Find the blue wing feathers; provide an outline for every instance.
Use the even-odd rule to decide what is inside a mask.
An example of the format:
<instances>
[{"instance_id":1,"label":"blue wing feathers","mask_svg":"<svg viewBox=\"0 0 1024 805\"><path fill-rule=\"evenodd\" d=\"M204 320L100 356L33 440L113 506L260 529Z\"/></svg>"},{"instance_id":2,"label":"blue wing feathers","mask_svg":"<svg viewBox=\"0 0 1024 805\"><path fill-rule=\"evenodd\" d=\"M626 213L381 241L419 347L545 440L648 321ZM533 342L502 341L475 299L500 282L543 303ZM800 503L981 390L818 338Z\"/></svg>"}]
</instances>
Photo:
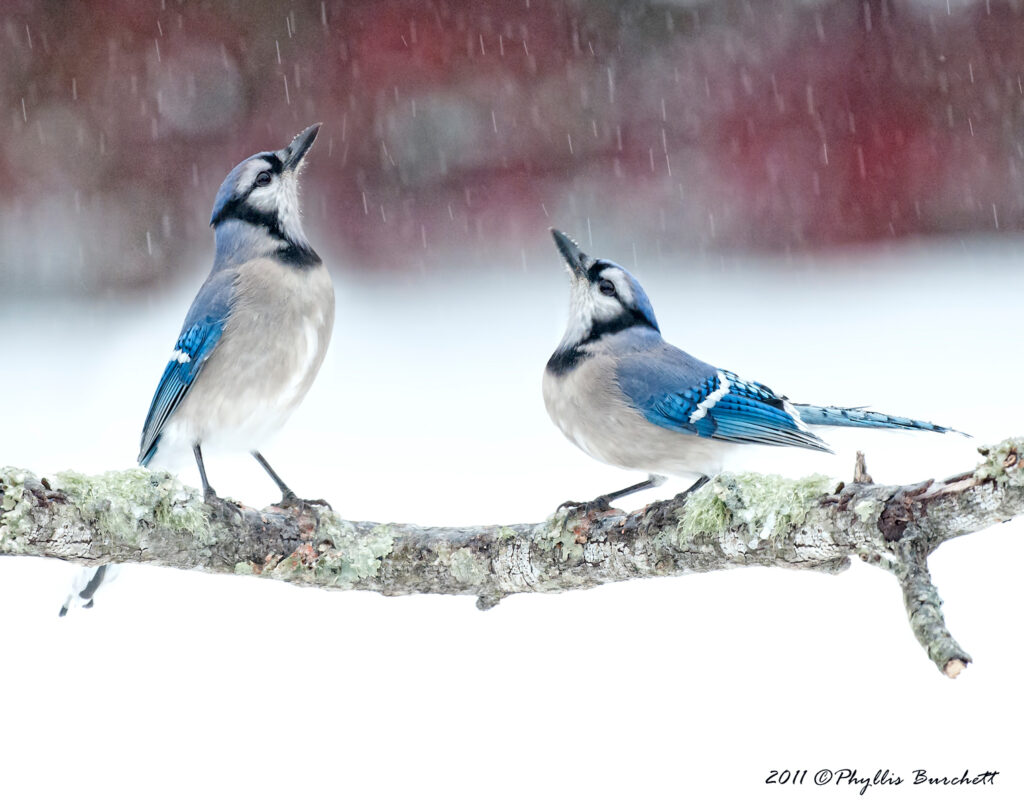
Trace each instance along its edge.
<instances>
[{"instance_id":1,"label":"blue wing feathers","mask_svg":"<svg viewBox=\"0 0 1024 805\"><path fill-rule=\"evenodd\" d=\"M143 430L139 460L141 464L147 465L156 451L161 431L168 418L178 406L203 366L204 362L220 338L223 328L222 322L208 319L190 327L177 341L174 354L183 356L181 361L175 356L168 362L153 398Z\"/></svg>"},{"instance_id":2,"label":"blue wing feathers","mask_svg":"<svg viewBox=\"0 0 1024 805\"><path fill-rule=\"evenodd\" d=\"M729 384L728 391L707 407L703 416L693 419L701 404L722 388L718 374L683 392L665 394L640 408L647 418L655 424L682 432L690 432L702 437L738 443L800 446L812 449L828 450L819 438L802 428L795 417L785 408L783 401L766 387L743 381L730 373L722 372Z\"/></svg>"},{"instance_id":3,"label":"blue wing feathers","mask_svg":"<svg viewBox=\"0 0 1024 805\"><path fill-rule=\"evenodd\" d=\"M616 374L619 385L627 400L651 423L667 429L700 437L737 443L796 446L829 452L828 446L805 426L810 425L908 429L946 432L952 430L926 422L859 409L791 404L764 385L744 380L733 374L702 362L666 343L656 333L636 337L631 350L619 363ZM723 378L729 387L722 393Z\"/></svg>"},{"instance_id":4,"label":"blue wing feathers","mask_svg":"<svg viewBox=\"0 0 1024 805\"><path fill-rule=\"evenodd\" d=\"M729 372L721 372L666 344L661 351L623 362L618 372L620 386L631 403L653 424L675 431L707 438L737 443L796 446L827 451L827 447L818 437L806 430L780 397L763 385L743 380ZM728 384L728 389L722 394L722 377Z\"/></svg>"},{"instance_id":5,"label":"blue wing feathers","mask_svg":"<svg viewBox=\"0 0 1024 805\"><path fill-rule=\"evenodd\" d=\"M145 466L151 461L157 450L164 425L185 396L221 337L230 308L233 277L228 272L215 270L204 284L188 312L171 359L166 366L153 397L143 430L138 461Z\"/></svg>"}]
</instances>

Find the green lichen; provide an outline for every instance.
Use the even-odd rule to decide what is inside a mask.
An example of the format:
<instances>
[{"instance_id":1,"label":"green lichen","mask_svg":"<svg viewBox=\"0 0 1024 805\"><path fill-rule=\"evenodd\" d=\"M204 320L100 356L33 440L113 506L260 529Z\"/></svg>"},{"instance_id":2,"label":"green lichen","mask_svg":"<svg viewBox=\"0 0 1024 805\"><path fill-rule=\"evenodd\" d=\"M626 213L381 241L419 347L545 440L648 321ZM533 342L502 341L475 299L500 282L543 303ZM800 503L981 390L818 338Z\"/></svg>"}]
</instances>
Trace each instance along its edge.
<instances>
[{"instance_id":1,"label":"green lichen","mask_svg":"<svg viewBox=\"0 0 1024 805\"><path fill-rule=\"evenodd\" d=\"M835 490L838 483L820 474L794 480L779 476L750 473L731 474L725 473L714 479L701 489L689 496L678 518L678 528L669 540L681 548L697 536L712 536L730 528L742 528L750 535L754 544L761 539L775 539L804 523L808 514L822 498Z\"/></svg>"},{"instance_id":2,"label":"green lichen","mask_svg":"<svg viewBox=\"0 0 1024 805\"><path fill-rule=\"evenodd\" d=\"M874 498L867 498L856 503L853 507L853 512L862 523L870 525L877 524L879 518L886 505L883 502Z\"/></svg>"},{"instance_id":3,"label":"green lichen","mask_svg":"<svg viewBox=\"0 0 1024 805\"><path fill-rule=\"evenodd\" d=\"M451 543L442 540L437 542L433 549L437 557L433 563L437 565L449 566L452 552Z\"/></svg>"},{"instance_id":4,"label":"green lichen","mask_svg":"<svg viewBox=\"0 0 1024 805\"><path fill-rule=\"evenodd\" d=\"M711 485L706 486L688 496L682 513L678 520L678 546L682 547L693 536L700 534L717 534L728 528L731 522L731 512L723 499L717 495Z\"/></svg>"},{"instance_id":5,"label":"green lichen","mask_svg":"<svg viewBox=\"0 0 1024 805\"><path fill-rule=\"evenodd\" d=\"M452 552L449 562L451 574L458 582L469 585L476 585L482 583L488 575L473 551L469 548L464 547Z\"/></svg>"},{"instance_id":6,"label":"green lichen","mask_svg":"<svg viewBox=\"0 0 1024 805\"><path fill-rule=\"evenodd\" d=\"M574 530L569 524L574 521L572 517L567 518L565 514L556 513L545 522L542 530L533 538L533 545L545 552L558 548L561 562L582 560L583 555L583 546L576 543Z\"/></svg>"},{"instance_id":7,"label":"green lichen","mask_svg":"<svg viewBox=\"0 0 1024 805\"><path fill-rule=\"evenodd\" d=\"M316 578L341 587L350 586L355 581L373 576L380 570L382 560L393 550L396 537L394 530L386 524L376 526L368 532L360 532L350 523L344 521L333 512L322 513L317 539L321 545L327 543L331 546L318 555L312 563L312 570ZM286 578L304 570L294 566L286 560L275 567L272 573L275 577Z\"/></svg>"},{"instance_id":8,"label":"green lichen","mask_svg":"<svg viewBox=\"0 0 1024 805\"><path fill-rule=\"evenodd\" d=\"M978 481L993 480L999 485L1018 486L1024 486L1024 474L1021 470L1021 466L1024 461L1024 437L1009 438L996 445L978 448L979 452L985 458L975 471L974 476Z\"/></svg>"},{"instance_id":9,"label":"green lichen","mask_svg":"<svg viewBox=\"0 0 1024 805\"><path fill-rule=\"evenodd\" d=\"M88 519L94 521L103 536L123 544L136 545L139 523L143 521L172 530L192 534L202 543L210 539L210 526L202 507L194 505L195 490L185 486L174 476L165 472L151 472L141 468L109 472L93 476L71 471L62 472L55 476L54 488L63 491Z\"/></svg>"},{"instance_id":10,"label":"green lichen","mask_svg":"<svg viewBox=\"0 0 1024 805\"><path fill-rule=\"evenodd\" d=\"M2 467L0 471L0 543L0 553L7 554L23 553L26 548L26 539L32 531L30 516L33 505L31 496L26 495L24 485L27 479L34 478L28 471L12 467Z\"/></svg>"}]
</instances>

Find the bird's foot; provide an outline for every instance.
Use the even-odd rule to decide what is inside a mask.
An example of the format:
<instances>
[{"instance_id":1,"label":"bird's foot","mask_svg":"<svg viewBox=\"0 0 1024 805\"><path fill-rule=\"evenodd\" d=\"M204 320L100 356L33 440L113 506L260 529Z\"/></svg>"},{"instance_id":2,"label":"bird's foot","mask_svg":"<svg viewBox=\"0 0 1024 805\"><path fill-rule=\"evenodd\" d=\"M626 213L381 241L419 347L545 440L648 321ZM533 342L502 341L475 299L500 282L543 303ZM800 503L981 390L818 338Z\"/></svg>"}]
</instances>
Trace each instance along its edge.
<instances>
[{"instance_id":1,"label":"bird's foot","mask_svg":"<svg viewBox=\"0 0 1024 805\"><path fill-rule=\"evenodd\" d=\"M568 514L581 513L585 515L590 515L595 513L607 511L612 508L612 500L606 496L600 496L588 502L566 501L559 505L556 511L564 511Z\"/></svg>"},{"instance_id":2,"label":"bird's foot","mask_svg":"<svg viewBox=\"0 0 1024 805\"><path fill-rule=\"evenodd\" d=\"M321 523L321 513L324 508L333 511L329 503L322 499L306 499L300 498L289 491L284 494L280 502L274 504L274 508L291 511L300 521L304 520L318 530Z\"/></svg>"},{"instance_id":3,"label":"bird's foot","mask_svg":"<svg viewBox=\"0 0 1024 805\"><path fill-rule=\"evenodd\" d=\"M241 505L232 501L219 497L211 487L204 491L204 501L206 505L212 509L217 516L227 520L233 520L241 511Z\"/></svg>"},{"instance_id":4,"label":"bird's foot","mask_svg":"<svg viewBox=\"0 0 1024 805\"><path fill-rule=\"evenodd\" d=\"M284 509L291 508L298 509L302 511L323 508L333 511L332 507L325 499L306 499L300 498L293 493L286 493L274 507Z\"/></svg>"}]
</instances>

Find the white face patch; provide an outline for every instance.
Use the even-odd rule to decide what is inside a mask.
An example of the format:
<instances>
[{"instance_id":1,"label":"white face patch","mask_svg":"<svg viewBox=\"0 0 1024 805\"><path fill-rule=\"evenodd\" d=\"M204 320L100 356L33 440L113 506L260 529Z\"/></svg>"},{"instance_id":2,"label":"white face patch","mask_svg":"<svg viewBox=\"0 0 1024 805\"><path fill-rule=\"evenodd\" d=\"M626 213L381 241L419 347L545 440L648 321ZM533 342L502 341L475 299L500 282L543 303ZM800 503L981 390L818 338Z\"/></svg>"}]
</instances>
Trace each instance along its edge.
<instances>
[{"instance_id":1,"label":"white face patch","mask_svg":"<svg viewBox=\"0 0 1024 805\"><path fill-rule=\"evenodd\" d=\"M731 386L725 374L721 370L717 374L719 381L719 388L698 404L697 408L689 419L690 424L694 424L701 419L731 390Z\"/></svg>"},{"instance_id":2,"label":"white face patch","mask_svg":"<svg viewBox=\"0 0 1024 805\"><path fill-rule=\"evenodd\" d=\"M244 164L243 168L239 174L235 187L235 194L238 196L245 196L253 186L257 175L263 171L270 171L272 174L272 168L269 162L261 158L252 159Z\"/></svg>"},{"instance_id":3,"label":"white face patch","mask_svg":"<svg viewBox=\"0 0 1024 805\"><path fill-rule=\"evenodd\" d=\"M615 267L610 267L601 271L599 283L592 283L584 279L574 280L573 291L573 312L582 314L590 321L610 321L621 315L635 301L631 285L623 271ZM615 285L615 296L609 296L600 292L600 280L608 280Z\"/></svg>"},{"instance_id":4,"label":"white face patch","mask_svg":"<svg viewBox=\"0 0 1024 805\"><path fill-rule=\"evenodd\" d=\"M239 197L247 194L247 204L262 212L272 213L276 212L284 236L297 243L304 244L308 242L301 224L298 196L298 182L297 171L287 170L280 174L274 174L269 163L263 159L255 159L248 163L240 174L236 190ZM271 171L272 177L270 184L260 187L254 186L257 175L262 171Z\"/></svg>"},{"instance_id":5,"label":"white face patch","mask_svg":"<svg viewBox=\"0 0 1024 805\"><path fill-rule=\"evenodd\" d=\"M601 277L614 283L617 296L608 296L600 292L599 284L591 283L588 279L573 276L571 311L573 317L583 320L588 327L591 322L611 320L622 314L626 306L633 302L633 293L622 271L612 268L602 272Z\"/></svg>"},{"instance_id":6,"label":"white face patch","mask_svg":"<svg viewBox=\"0 0 1024 805\"><path fill-rule=\"evenodd\" d=\"M599 283L592 283L586 276L580 277L571 271L571 290L570 313L565 333L561 342L562 346L577 344L587 336L596 322L614 321L636 300L632 284L623 270L614 266L610 266L601 271L600 277L615 284L616 296L609 296L601 293Z\"/></svg>"},{"instance_id":7,"label":"white face patch","mask_svg":"<svg viewBox=\"0 0 1024 805\"><path fill-rule=\"evenodd\" d=\"M603 270L600 275L601 279L606 279L612 282L615 286L617 296L620 301L620 309L623 307L629 308L634 306L635 300L632 284L629 280L624 271L617 267L613 266ZM599 289L594 288L594 291L603 299L615 301L614 297L607 297L600 293Z\"/></svg>"}]
</instances>

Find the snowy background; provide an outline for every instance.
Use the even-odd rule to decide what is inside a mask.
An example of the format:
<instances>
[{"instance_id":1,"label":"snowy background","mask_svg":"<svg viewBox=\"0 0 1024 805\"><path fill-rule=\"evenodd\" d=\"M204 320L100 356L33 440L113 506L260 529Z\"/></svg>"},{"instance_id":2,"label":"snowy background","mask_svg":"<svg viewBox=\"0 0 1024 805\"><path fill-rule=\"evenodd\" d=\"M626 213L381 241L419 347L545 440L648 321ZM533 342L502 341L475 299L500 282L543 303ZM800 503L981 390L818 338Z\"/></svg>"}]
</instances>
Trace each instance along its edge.
<instances>
[{"instance_id":1,"label":"snowy background","mask_svg":"<svg viewBox=\"0 0 1024 805\"><path fill-rule=\"evenodd\" d=\"M794 451L753 452L741 466L796 476L817 471L848 479L860 448L876 481L901 484L972 467L977 445L1020 433L1023 182L1016 169L1024 134L1018 67L1024 68L1024 26L1012 3L570 4L254 3L201 6L173 1L73 9L3 5L0 99L8 113L0 154L0 346L0 462L48 474L67 468L92 472L132 466L145 410L182 318L212 259L209 208L223 174L252 151L279 147L310 121L326 121L304 175L308 233L335 276L339 315L328 359L306 402L265 455L300 495L327 497L348 518L444 524L539 521L564 499L591 496L639 479L591 460L563 439L544 414L539 375L564 326L568 283L546 227L574 233L586 250L634 269L648 291L669 341L800 401L862 405L955 426L977 437L831 431L836 457ZM1024 526L1015 522L946 544L930 562L952 632L977 661L954 683L940 676L912 637L894 580L860 563L838 577L759 569L621 584L559 596L516 596L481 614L469 598L406 598L293 589L273 582L129 566L88 612L55 617L74 569L55 562L0 558L0 795L8 802L351 801L851 801L855 789L765 786L769 770L855 767L860 774L1000 770L995 788L868 791L889 801L1021 801L1019 581ZM210 453L207 466L217 491L262 506L277 490L250 458Z\"/></svg>"}]
</instances>

